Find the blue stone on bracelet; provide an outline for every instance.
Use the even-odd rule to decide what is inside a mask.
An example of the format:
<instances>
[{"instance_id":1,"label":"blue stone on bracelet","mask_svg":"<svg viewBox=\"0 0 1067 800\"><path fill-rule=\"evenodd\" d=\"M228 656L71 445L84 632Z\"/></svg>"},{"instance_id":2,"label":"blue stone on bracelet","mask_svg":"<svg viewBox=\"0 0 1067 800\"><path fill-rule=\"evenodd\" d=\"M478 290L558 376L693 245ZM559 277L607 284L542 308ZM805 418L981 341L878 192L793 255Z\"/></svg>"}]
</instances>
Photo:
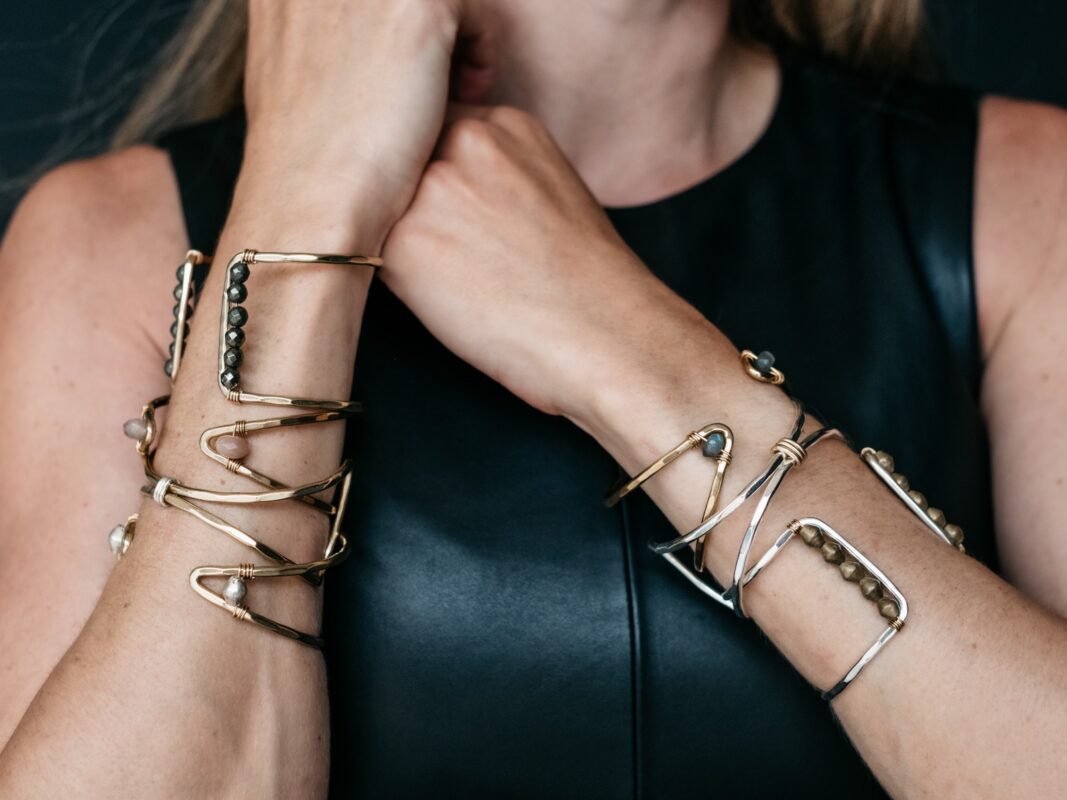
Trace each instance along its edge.
<instances>
[{"instance_id":1,"label":"blue stone on bracelet","mask_svg":"<svg viewBox=\"0 0 1067 800\"><path fill-rule=\"evenodd\" d=\"M722 453L725 446L725 436L720 432L714 432L708 435L702 450L703 455L707 457L715 457Z\"/></svg>"},{"instance_id":2,"label":"blue stone on bracelet","mask_svg":"<svg viewBox=\"0 0 1067 800\"><path fill-rule=\"evenodd\" d=\"M760 374L765 375L769 374L774 365L775 359L774 355L768 351L761 351L758 355L755 362L755 368Z\"/></svg>"}]
</instances>

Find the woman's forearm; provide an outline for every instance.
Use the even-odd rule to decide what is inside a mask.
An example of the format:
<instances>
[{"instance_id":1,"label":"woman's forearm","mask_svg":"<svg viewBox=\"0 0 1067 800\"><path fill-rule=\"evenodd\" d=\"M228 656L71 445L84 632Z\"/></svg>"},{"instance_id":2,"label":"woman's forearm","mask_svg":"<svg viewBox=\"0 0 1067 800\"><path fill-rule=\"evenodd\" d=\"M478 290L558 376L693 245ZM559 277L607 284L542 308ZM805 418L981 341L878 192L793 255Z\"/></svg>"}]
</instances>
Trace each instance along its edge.
<instances>
[{"instance_id":1,"label":"woman's forearm","mask_svg":"<svg viewBox=\"0 0 1067 800\"><path fill-rule=\"evenodd\" d=\"M1067 625L1032 603L978 563L936 539L842 442L828 441L813 447L807 459L787 476L764 518L749 563L750 568L793 519L812 515L826 521L859 548L901 589L911 609L904 628L834 703L834 709L874 773L894 796L1053 796L1067 780L1062 756L1067 722ZM743 375L734 346L712 326L679 308L677 329L665 330L662 315L647 327L635 323L634 330L657 330L656 356L612 366L612 379L588 376L596 391L577 418L633 475L700 426L717 421L728 423L737 439L721 497L724 504L767 464L771 446L790 430L795 414L783 392ZM796 537L744 592L746 611L802 674L819 689L831 688L887 625L870 602L830 564ZM698 525L711 480L708 460L689 455L646 484L651 497L681 532ZM728 587L741 537L757 497L709 535L707 561L720 584ZM646 343L634 341L629 353L650 353Z\"/></svg>"},{"instance_id":2,"label":"woman's forearm","mask_svg":"<svg viewBox=\"0 0 1067 800\"><path fill-rule=\"evenodd\" d=\"M80 796L324 796L327 777L328 735L324 667L320 652L235 619L191 592L188 573L199 565L263 561L246 548L189 515L144 500L134 542L112 576L88 625L39 693L0 758L0 795L5 797ZM226 260L243 249L359 253L377 250L384 231L362 224L358 209L346 208L342 216L305 188L288 191L265 170L245 169L238 186L234 206L201 296L156 455L156 470L185 484L217 490L262 491L262 486L229 472L200 453L197 440L205 428L234 421L286 415L276 407L234 404L224 398L216 385L218 320ZM259 266L249 280L246 362L241 368L243 384L263 394L348 399L363 302L371 279L367 267L281 265ZM251 438L249 465L289 485L318 479L337 468L342 448L343 422L334 422L262 433ZM302 503L287 501L254 508L204 503L208 508L296 562L322 557L328 518ZM295 577L253 583L246 602L254 610L303 631L318 632L321 593Z\"/></svg>"}]
</instances>

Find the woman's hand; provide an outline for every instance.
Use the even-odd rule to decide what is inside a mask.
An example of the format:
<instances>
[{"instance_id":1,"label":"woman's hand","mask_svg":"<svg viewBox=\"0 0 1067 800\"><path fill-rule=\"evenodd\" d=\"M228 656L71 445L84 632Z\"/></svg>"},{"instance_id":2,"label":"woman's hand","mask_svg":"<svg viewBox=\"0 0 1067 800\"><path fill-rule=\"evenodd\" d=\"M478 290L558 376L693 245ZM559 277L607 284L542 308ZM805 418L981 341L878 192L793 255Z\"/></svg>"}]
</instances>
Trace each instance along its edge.
<instances>
[{"instance_id":1,"label":"woman's hand","mask_svg":"<svg viewBox=\"0 0 1067 800\"><path fill-rule=\"evenodd\" d=\"M244 91L249 125L240 197L280 196L297 212L306 211L333 229L356 225L356 241L367 242L357 231L369 231L378 244L410 201L440 131L448 95L450 68L463 12L463 37L476 43L481 39L465 0L319 0L314 3L272 0L249 0L248 58ZM465 52L478 54L476 45Z\"/></svg>"},{"instance_id":2,"label":"woman's hand","mask_svg":"<svg viewBox=\"0 0 1067 800\"><path fill-rule=\"evenodd\" d=\"M654 277L617 235L610 221L541 124L527 114L511 108L466 109L447 129L439 148L438 159L430 163L413 202L386 242L383 280L451 350L542 411L567 415L579 422L591 410L598 385L656 373L663 342L683 340L686 330L705 323L698 313Z\"/></svg>"}]
</instances>

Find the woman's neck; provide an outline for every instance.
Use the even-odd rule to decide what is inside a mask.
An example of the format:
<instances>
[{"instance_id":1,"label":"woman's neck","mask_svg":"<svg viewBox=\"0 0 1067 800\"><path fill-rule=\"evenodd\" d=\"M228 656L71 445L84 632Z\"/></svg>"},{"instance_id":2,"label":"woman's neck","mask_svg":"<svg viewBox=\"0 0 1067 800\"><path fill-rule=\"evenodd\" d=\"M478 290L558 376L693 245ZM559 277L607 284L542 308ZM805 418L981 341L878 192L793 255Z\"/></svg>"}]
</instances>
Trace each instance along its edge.
<instances>
[{"instance_id":1,"label":"woman's neck","mask_svg":"<svg viewBox=\"0 0 1067 800\"><path fill-rule=\"evenodd\" d=\"M489 101L527 109L545 123L597 197L606 205L634 205L672 194L720 170L743 153L759 137L773 113L780 81L777 64L772 55L737 43L729 34L729 0L489 0L494 21L493 81Z\"/></svg>"}]
</instances>

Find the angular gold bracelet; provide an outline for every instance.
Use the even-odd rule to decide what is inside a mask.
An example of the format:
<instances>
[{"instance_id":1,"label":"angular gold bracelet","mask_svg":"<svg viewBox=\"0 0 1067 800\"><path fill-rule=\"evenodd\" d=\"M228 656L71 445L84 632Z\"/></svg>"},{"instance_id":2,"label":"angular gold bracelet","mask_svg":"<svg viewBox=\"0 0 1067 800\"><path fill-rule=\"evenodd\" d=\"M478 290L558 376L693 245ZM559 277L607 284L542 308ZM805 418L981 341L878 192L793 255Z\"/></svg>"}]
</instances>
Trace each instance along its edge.
<instances>
[{"instance_id":1,"label":"angular gold bracelet","mask_svg":"<svg viewBox=\"0 0 1067 800\"><path fill-rule=\"evenodd\" d=\"M140 419L127 421L123 431L135 441L149 482L140 490L161 505L179 509L242 544L272 563L196 567L190 574L190 587L201 597L240 619L312 647L322 647L322 639L256 613L245 605L246 580L297 577L312 585L320 584L324 570L342 561L348 554L348 543L341 530L353 469L348 459L323 479L289 487L243 463L249 452L247 437L250 433L342 420L361 410L360 403L258 394L241 389L239 369L243 361L244 327L249 317L242 304L247 298L251 264L285 263L380 266L380 259L361 256L318 255L305 253L268 253L246 250L234 256L227 265L219 333L218 386L228 401L306 409L309 413L213 426L201 433L199 444L202 453L229 471L243 476L266 488L259 492L223 492L187 486L156 471L153 460L159 429L156 412L170 401L167 395L144 405ZM298 564L197 503L247 504L280 502L286 500L299 500L326 514L332 524L322 559ZM208 261L202 254L191 250L179 270L171 353L165 368L172 381L178 374L195 299L193 295L193 269ZM136 515L109 535L109 544L119 557L131 546ZM221 594L208 589L203 579L228 578ZM337 497L332 503L314 495L332 489Z\"/></svg>"}]
</instances>

